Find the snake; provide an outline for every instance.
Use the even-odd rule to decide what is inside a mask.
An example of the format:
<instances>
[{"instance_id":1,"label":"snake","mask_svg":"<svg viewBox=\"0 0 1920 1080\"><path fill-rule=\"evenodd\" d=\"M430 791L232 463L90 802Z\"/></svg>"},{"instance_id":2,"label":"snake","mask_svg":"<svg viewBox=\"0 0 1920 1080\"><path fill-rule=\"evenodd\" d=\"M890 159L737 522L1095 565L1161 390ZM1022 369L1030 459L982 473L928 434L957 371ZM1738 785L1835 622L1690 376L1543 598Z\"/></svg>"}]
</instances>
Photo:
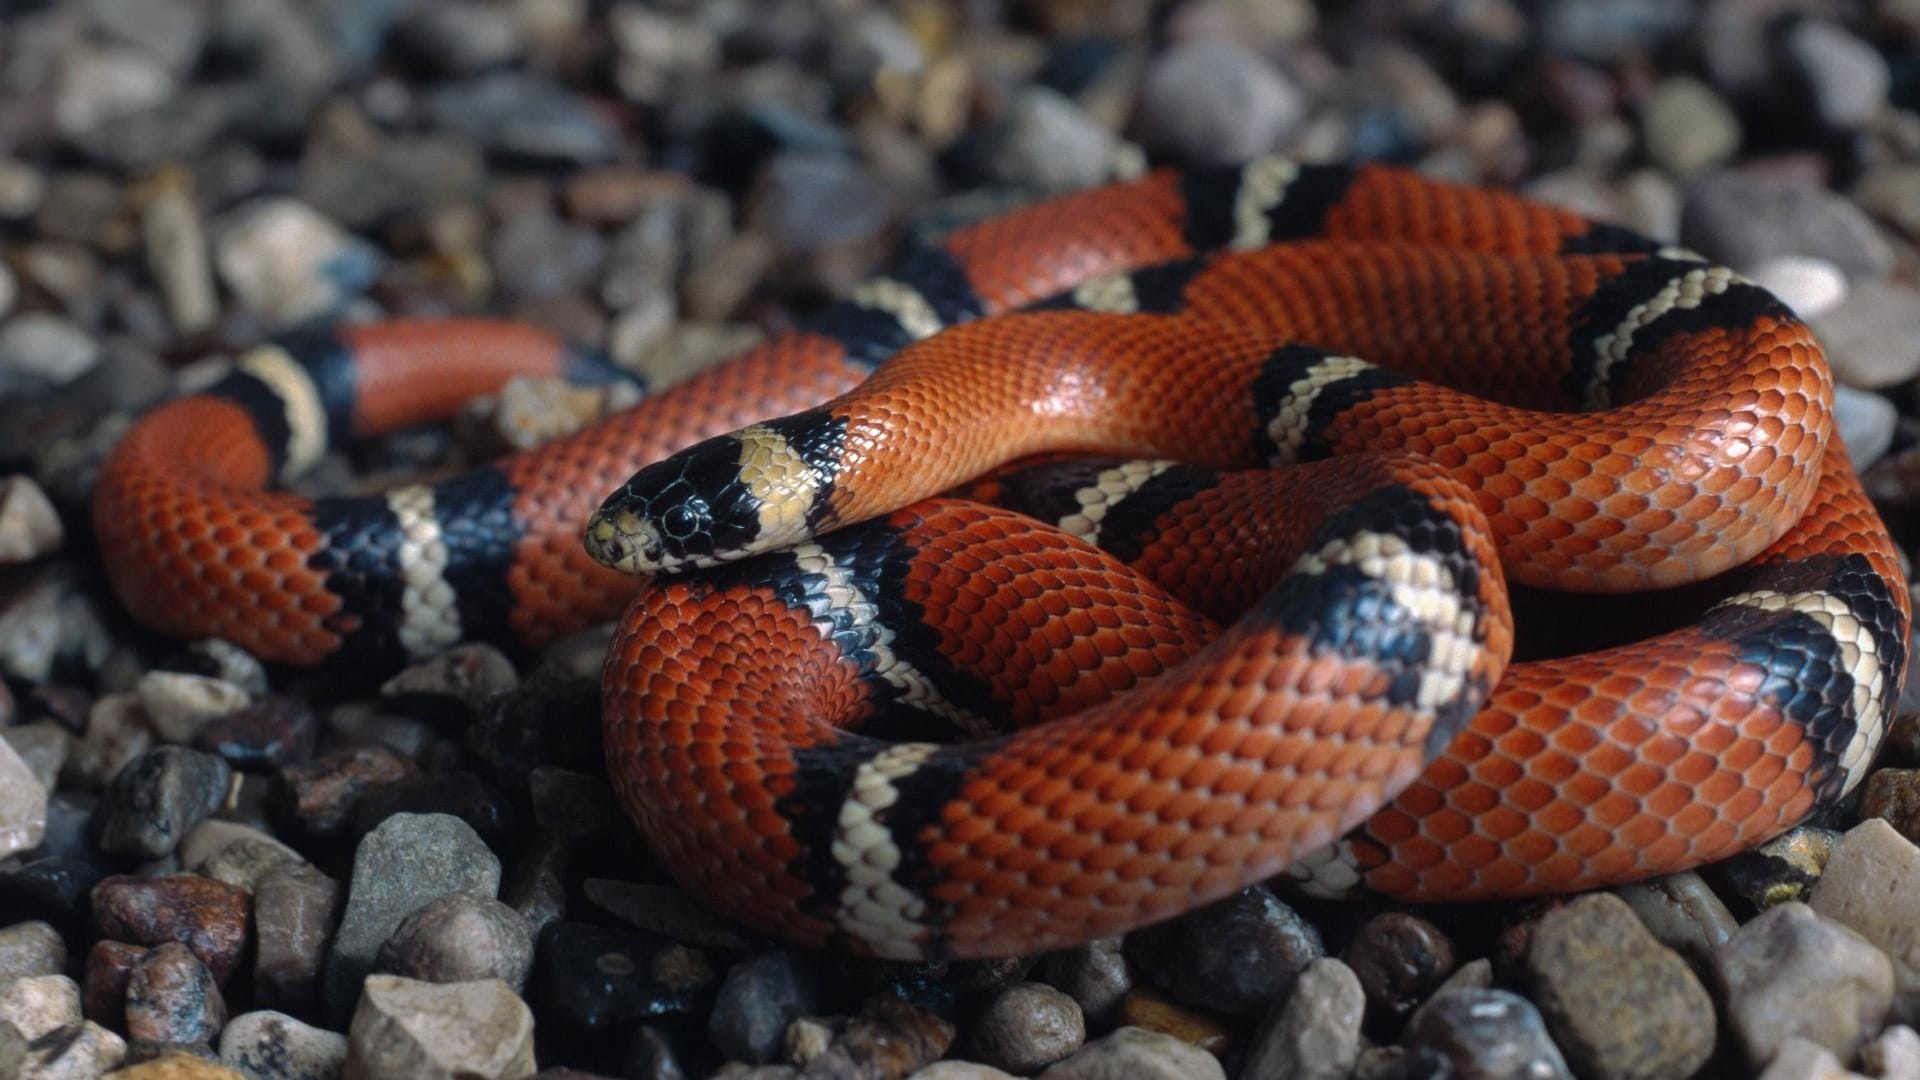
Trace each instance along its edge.
<instances>
[{"instance_id":1,"label":"snake","mask_svg":"<svg viewBox=\"0 0 1920 1080\"><path fill-rule=\"evenodd\" d=\"M818 316L570 435L457 475L363 496L303 497L284 485L348 441L438 419L515 375L634 382L618 365L524 325L479 319L374 322L298 333L242 353L214 383L141 416L101 465L92 515L110 584L133 616L166 635L226 639L272 662L366 673L481 640L522 654L617 618L602 675L604 748L617 797L671 876L726 916L789 941L904 960L1035 953L1130 931L1277 877L1308 893L1454 901L1576 891L1689 868L1761 844L1857 786L1887 729L1905 669L1910 612L1902 561L1833 431L1833 379L1807 326L1765 289L1692 253L1507 192L1452 184L1383 164L1306 164L1275 156L1240 165L1167 169L1030 204L920 243ZM1509 584L1582 593L1652 590L1697 604L1685 621L1643 639L1570 656L1515 660Z\"/></svg>"}]
</instances>

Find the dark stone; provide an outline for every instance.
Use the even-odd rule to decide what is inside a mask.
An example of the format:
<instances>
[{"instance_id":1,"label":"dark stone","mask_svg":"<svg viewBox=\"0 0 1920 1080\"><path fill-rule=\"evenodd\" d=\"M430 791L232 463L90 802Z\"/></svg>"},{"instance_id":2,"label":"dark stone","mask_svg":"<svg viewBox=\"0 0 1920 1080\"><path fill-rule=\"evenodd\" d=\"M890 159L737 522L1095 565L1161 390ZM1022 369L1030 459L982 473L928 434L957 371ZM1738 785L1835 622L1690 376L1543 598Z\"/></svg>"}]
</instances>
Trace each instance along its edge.
<instances>
[{"instance_id":1,"label":"dark stone","mask_svg":"<svg viewBox=\"0 0 1920 1080\"><path fill-rule=\"evenodd\" d=\"M368 791L354 808L352 832L362 836L396 814L444 814L465 821L493 850L511 850L520 828L519 812L499 790L476 774L464 771L410 776Z\"/></svg>"},{"instance_id":2,"label":"dark stone","mask_svg":"<svg viewBox=\"0 0 1920 1080\"><path fill-rule=\"evenodd\" d=\"M146 947L102 939L94 944L87 955L83 984L83 1013L88 1019L120 1033L126 1030L125 1002L132 972L138 961L149 951Z\"/></svg>"},{"instance_id":3,"label":"dark stone","mask_svg":"<svg viewBox=\"0 0 1920 1080\"><path fill-rule=\"evenodd\" d=\"M182 1043L211 1043L225 1022L226 1011L224 1001L210 971L185 945L170 942L151 949L135 963L126 990L126 1019L129 1038Z\"/></svg>"},{"instance_id":4,"label":"dark stone","mask_svg":"<svg viewBox=\"0 0 1920 1080\"><path fill-rule=\"evenodd\" d=\"M619 144L619 133L582 99L557 85L537 76L515 72L501 72L441 87L430 96L429 109L438 122L477 140L491 152L511 157L575 165L598 164L614 157Z\"/></svg>"},{"instance_id":5,"label":"dark stone","mask_svg":"<svg viewBox=\"0 0 1920 1080\"><path fill-rule=\"evenodd\" d=\"M541 834L536 836L514 865L501 890L501 899L516 910L526 921L530 932L536 937L547 925L564 917L567 911L568 891L567 874L572 844L569 840L549 834Z\"/></svg>"},{"instance_id":6,"label":"dark stone","mask_svg":"<svg viewBox=\"0 0 1920 1080\"><path fill-rule=\"evenodd\" d=\"M509 789L518 789L535 767L555 766L590 775L606 775L600 724L600 688L598 679L535 675L518 689L493 700L483 710L481 719L466 731L466 747L487 768L490 775Z\"/></svg>"},{"instance_id":7,"label":"dark stone","mask_svg":"<svg viewBox=\"0 0 1920 1080\"><path fill-rule=\"evenodd\" d=\"M415 767L409 759L383 745L373 744L326 755L311 762L282 769L279 775L279 808L290 819L289 824L315 837L336 837L346 832L358 803L372 790L414 775Z\"/></svg>"},{"instance_id":8,"label":"dark stone","mask_svg":"<svg viewBox=\"0 0 1920 1080\"><path fill-rule=\"evenodd\" d=\"M578 1031L599 1031L647 1018L694 1012L719 980L706 954L651 934L613 930L565 921L550 924L542 931L536 955L537 975L532 1002L550 1022Z\"/></svg>"},{"instance_id":9,"label":"dark stone","mask_svg":"<svg viewBox=\"0 0 1920 1080\"><path fill-rule=\"evenodd\" d=\"M0 871L0 924L40 919L64 928L77 928L87 920L91 890L108 872L108 867L93 859L57 855L35 860L17 867Z\"/></svg>"},{"instance_id":10,"label":"dark stone","mask_svg":"<svg viewBox=\"0 0 1920 1080\"><path fill-rule=\"evenodd\" d=\"M942 1057L952 1045L956 1029L952 1022L896 998L881 996L868 999L858 1016L853 1017L822 1055L807 1065L809 1075L903 1077Z\"/></svg>"},{"instance_id":11,"label":"dark stone","mask_svg":"<svg viewBox=\"0 0 1920 1080\"><path fill-rule=\"evenodd\" d=\"M1340 957L1358 978L1369 1003L1369 1020L1390 1032L1444 981L1454 966L1454 951L1449 938L1433 924L1406 913L1394 912L1378 915L1364 923Z\"/></svg>"},{"instance_id":12,"label":"dark stone","mask_svg":"<svg viewBox=\"0 0 1920 1080\"><path fill-rule=\"evenodd\" d=\"M755 1064L770 1064L779 1058L787 1025L797 1017L820 1014L824 1011L823 972L817 955L780 950L745 959L729 969L717 995L707 1025L708 1038L730 1059Z\"/></svg>"},{"instance_id":13,"label":"dark stone","mask_svg":"<svg viewBox=\"0 0 1920 1080\"><path fill-rule=\"evenodd\" d=\"M173 852L192 827L219 808L227 797L232 781L232 768L220 757L176 746L161 746L145 753L120 770L109 785L99 809L101 849L111 854L140 859L156 859Z\"/></svg>"},{"instance_id":14,"label":"dark stone","mask_svg":"<svg viewBox=\"0 0 1920 1080\"><path fill-rule=\"evenodd\" d=\"M283 866L265 874L255 886L256 951L254 986L257 1004L301 1014L317 1006L320 976L345 897L343 886L309 864Z\"/></svg>"},{"instance_id":15,"label":"dark stone","mask_svg":"<svg viewBox=\"0 0 1920 1080\"><path fill-rule=\"evenodd\" d=\"M242 889L192 874L151 879L114 876L101 881L93 890L93 920L95 932L104 938L153 946L175 941L186 945L210 970L219 984L224 986L236 966L247 942L251 898Z\"/></svg>"},{"instance_id":16,"label":"dark stone","mask_svg":"<svg viewBox=\"0 0 1920 1080\"><path fill-rule=\"evenodd\" d=\"M1533 1005L1516 994L1496 989L1461 989L1441 992L1414 1013L1401 1040L1411 1054L1428 1053L1444 1060L1457 1080L1571 1080L1571 1073Z\"/></svg>"},{"instance_id":17,"label":"dark stone","mask_svg":"<svg viewBox=\"0 0 1920 1080\"><path fill-rule=\"evenodd\" d=\"M318 724L313 712L304 700L290 697L271 697L205 723L196 732L193 740L195 747L218 755L236 769L254 772L269 772L307 761L313 754L318 732Z\"/></svg>"},{"instance_id":18,"label":"dark stone","mask_svg":"<svg viewBox=\"0 0 1920 1080\"><path fill-rule=\"evenodd\" d=\"M440 896L410 913L381 947L374 970L429 982L444 983L499 978L519 993L532 963L533 941L525 919L513 908L495 899L456 892Z\"/></svg>"},{"instance_id":19,"label":"dark stone","mask_svg":"<svg viewBox=\"0 0 1920 1080\"><path fill-rule=\"evenodd\" d=\"M1290 986L1307 964L1324 953L1318 931L1265 887L1255 886L1177 919L1135 932L1127 941L1127 954L1137 970L1184 1003L1240 1016L1259 1016Z\"/></svg>"}]
</instances>

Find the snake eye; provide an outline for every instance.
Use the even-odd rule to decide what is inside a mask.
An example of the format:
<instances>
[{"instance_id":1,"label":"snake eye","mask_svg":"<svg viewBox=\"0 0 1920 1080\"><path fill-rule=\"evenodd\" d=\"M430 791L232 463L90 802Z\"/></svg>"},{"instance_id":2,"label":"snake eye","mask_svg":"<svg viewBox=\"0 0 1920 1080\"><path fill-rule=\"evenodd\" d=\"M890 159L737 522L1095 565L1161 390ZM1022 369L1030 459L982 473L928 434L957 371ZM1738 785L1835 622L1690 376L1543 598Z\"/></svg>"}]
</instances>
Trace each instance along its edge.
<instances>
[{"instance_id":1,"label":"snake eye","mask_svg":"<svg viewBox=\"0 0 1920 1080\"><path fill-rule=\"evenodd\" d=\"M676 540L684 540L692 536L698 531L701 519L693 510L683 503L672 507L666 511L661 520L662 527L669 538Z\"/></svg>"}]
</instances>

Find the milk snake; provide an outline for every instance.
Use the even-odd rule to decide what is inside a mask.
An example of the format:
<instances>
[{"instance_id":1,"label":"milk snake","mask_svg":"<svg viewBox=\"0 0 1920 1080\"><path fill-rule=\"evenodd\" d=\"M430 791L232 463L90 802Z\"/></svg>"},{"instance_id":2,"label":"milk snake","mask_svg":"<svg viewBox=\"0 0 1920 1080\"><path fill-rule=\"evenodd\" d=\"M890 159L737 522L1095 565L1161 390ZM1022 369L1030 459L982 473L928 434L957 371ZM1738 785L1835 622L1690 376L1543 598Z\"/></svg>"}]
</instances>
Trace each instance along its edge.
<instances>
[{"instance_id":1,"label":"milk snake","mask_svg":"<svg viewBox=\"0 0 1920 1080\"><path fill-rule=\"evenodd\" d=\"M1452 186L1385 166L1309 166L1274 158L1239 167L1168 171L1015 210L918 249L821 316L577 434L462 475L365 498L308 499L267 490L345 440L435 419L514 374L628 377L531 329L485 321L371 324L305 335L245 353L219 383L144 416L104 463L94 521L115 590L136 617L174 636L226 638L271 661L375 671L471 639L527 650L622 612L603 677L607 761L622 802L672 873L725 914L795 940L902 958L1032 952L1127 930L1285 870L1309 890L1460 899L1584 888L1692 866L1766 840L1859 781L1886 727L1905 665L1909 609L1899 558L1831 431L1831 378L1806 327L1765 291L1692 255L1507 194ZM1586 592L1685 585L1711 577L1706 613L1667 634L1585 655L1513 665L1505 580ZM694 567L639 589L621 572ZM1014 459L1062 451L1123 456L1099 462ZM958 483L1015 510L937 494Z\"/></svg>"}]
</instances>

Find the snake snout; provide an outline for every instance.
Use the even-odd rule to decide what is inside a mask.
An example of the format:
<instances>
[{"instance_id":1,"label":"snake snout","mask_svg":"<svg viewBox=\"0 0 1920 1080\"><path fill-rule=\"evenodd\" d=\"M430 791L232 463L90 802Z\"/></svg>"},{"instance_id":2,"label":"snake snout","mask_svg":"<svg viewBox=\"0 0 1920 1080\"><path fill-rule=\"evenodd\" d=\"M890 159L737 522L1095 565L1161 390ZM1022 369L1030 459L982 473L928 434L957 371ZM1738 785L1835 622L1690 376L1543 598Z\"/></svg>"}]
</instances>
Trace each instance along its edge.
<instances>
[{"instance_id":1,"label":"snake snout","mask_svg":"<svg viewBox=\"0 0 1920 1080\"><path fill-rule=\"evenodd\" d=\"M760 550L755 541L761 539L761 501L742 477L741 448L736 439L723 437L703 442L638 471L604 502L588 523L585 542L592 557L610 567L637 574L653 574L719 564Z\"/></svg>"}]
</instances>

